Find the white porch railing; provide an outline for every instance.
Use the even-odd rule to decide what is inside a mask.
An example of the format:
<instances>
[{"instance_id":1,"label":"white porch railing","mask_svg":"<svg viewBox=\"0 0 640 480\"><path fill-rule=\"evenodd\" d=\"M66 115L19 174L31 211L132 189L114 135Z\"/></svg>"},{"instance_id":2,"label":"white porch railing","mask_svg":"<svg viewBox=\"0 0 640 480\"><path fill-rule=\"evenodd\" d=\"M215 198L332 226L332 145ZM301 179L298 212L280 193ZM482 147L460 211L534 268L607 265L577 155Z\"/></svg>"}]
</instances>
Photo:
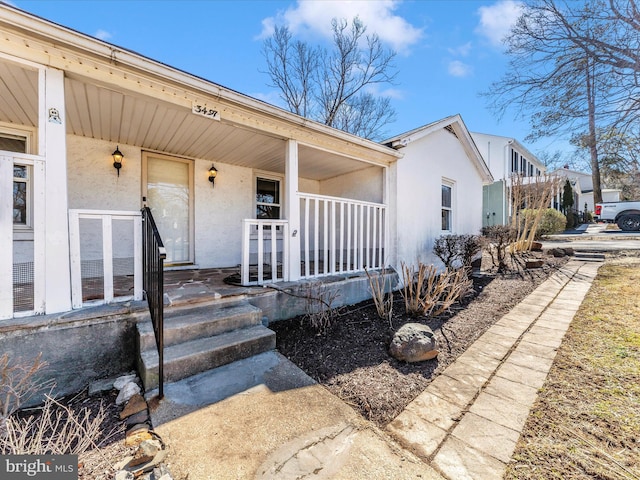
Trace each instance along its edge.
<instances>
[{"instance_id":1,"label":"white porch railing","mask_svg":"<svg viewBox=\"0 0 640 480\"><path fill-rule=\"evenodd\" d=\"M114 301L142 300L142 221L140 212L88 210L69 209L69 225L71 268L72 308L80 308L84 306L110 303ZM124 295L114 289L114 278L130 277L131 262L133 265L133 287L128 287L127 291L133 290L132 294ZM125 237L115 234L120 243L114 252L114 222L131 222L129 228L117 231ZM88 228L81 229L81 220L89 220L100 221L99 225L89 223ZM83 273L83 267L92 263L99 266L90 273ZM132 252L133 257L121 257L115 258L114 254L122 254L123 249ZM94 283L96 287L87 295L88 286L82 284L87 283ZM114 259L119 261L120 267L114 269ZM130 238L130 245L125 238ZM101 287L102 292L95 292ZM97 237L102 237L101 243Z\"/></svg>"},{"instance_id":2,"label":"white porch railing","mask_svg":"<svg viewBox=\"0 0 640 480\"><path fill-rule=\"evenodd\" d=\"M303 277L307 278L340 273L358 272L366 269L375 269L384 267L384 251L386 236L386 206L383 204L303 193L299 195L301 203L301 258L304 264Z\"/></svg>"},{"instance_id":3,"label":"white porch railing","mask_svg":"<svg viewBox=\"0 0 640 480\"><path fill-rule=\"evenodd\" d=\"M383 268L386 242L386 206L382 204L305 193L298 195L300 203L300 236L292 242L289 235L289 223L285 220L261 220L245 219L243 225L243 241L241 271L241 285L261 285L289 280L289 272L300 278L311 278L334 274L358 272L368 269ZM299 241L302 266L289 265L290 247L296 249ZM300 274L296 275L296 268L300 268Z\"/></svg>"},{"instance_id":4,"label":"white porch railing","mask_svg":"<svg viewBox=\"0 0 640 480\"><path fill-rule=\"evenodd\" d=\"M261 285L283 281L288 281L289 268L288 263L289 241L289 226L287 220L261 220L245 219L243 223L241 277L241 285Z\"/></svg>"}]
</instances>

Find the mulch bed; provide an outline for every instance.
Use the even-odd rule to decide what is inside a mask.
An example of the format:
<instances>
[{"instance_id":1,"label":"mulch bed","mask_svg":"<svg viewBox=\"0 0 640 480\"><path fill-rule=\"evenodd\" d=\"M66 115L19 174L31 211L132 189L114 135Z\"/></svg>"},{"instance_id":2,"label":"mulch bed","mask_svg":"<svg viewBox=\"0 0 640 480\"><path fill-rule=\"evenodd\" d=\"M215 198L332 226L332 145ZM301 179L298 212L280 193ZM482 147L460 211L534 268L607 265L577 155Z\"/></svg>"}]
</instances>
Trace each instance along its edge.
<instances>
[{"instance_id":1,"label":"mulch bed","mask_svg":"<svg viewBox=\"0 0 640 480\"><path fill-rule=\"evenodd\" d=\"M463 304L457 305L447 314L436 318L410 317L404 313L404 300L396 293L391 328L388 322L378 317L374 304L370 301L341 309L333 325L326 332L318 333L310 327L309 322L304 316L272 323L269 327L277 333L277 349L314 379L377 425L383 427L391 421L438 375L492 325L552 274L560 266L566 262L567 258L555 258L537 253L528 256L545 260L544 268L528 270L518 269L506 275L484 274L474 277L474 292ZM434 331L439 345L439 354L435 359L417 363L408 363L397 360L389 355L388 348L395 330L407 322L424 323Z\"/></svg>"}]
</instances>

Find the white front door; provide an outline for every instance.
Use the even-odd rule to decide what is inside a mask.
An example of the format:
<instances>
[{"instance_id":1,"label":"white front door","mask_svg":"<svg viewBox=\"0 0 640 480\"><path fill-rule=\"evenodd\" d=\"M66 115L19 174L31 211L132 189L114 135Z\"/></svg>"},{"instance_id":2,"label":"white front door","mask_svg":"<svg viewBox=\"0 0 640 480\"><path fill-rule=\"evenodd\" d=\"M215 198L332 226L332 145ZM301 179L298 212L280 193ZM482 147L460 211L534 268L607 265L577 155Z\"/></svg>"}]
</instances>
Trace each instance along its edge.
<instances>
[{"instance_id":1,"label":"white front door","mask_svg":"<svg viewBox=\"0 0 640 480\"><path fill-rule=\"evenodd\" d=\"M193 161L157 154L145 152L143 156L143 201L151 210L167 253L166 264L184 264L193 263L194 259L193 236Z\"/></svg>"}]
</instances>

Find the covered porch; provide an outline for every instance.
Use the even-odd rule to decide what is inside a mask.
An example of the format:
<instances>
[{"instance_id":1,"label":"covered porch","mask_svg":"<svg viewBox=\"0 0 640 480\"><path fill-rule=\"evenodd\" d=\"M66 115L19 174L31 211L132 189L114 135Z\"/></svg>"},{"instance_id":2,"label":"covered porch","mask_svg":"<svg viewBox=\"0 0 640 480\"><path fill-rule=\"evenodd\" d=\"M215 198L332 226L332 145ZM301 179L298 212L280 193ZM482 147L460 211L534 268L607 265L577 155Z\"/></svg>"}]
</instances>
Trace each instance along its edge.
<instances>
[{"instance_id":1,"label":"covered porch","mask_svg":"<svg viewBox=\"0 0 640 480\"><path fill-rule=\"evenodd\" d=\"M0 248L7 253L0 264L0 319L63 312L96 304L143 299L140 273L140 208L150 206L168 250L167 270L204 271L233 268L240 277L239 286L263 285L358 273L394 263L394 250L390 210L392 166L401 155L391 149L312 122L262 102L101 41L7 8L0 25L0 77L7 88L0 106ZM117 149L125 156L116 171L111 152ZM208 180L212 165L218 171L214 183Z\"/></svg>"}]
</instances>

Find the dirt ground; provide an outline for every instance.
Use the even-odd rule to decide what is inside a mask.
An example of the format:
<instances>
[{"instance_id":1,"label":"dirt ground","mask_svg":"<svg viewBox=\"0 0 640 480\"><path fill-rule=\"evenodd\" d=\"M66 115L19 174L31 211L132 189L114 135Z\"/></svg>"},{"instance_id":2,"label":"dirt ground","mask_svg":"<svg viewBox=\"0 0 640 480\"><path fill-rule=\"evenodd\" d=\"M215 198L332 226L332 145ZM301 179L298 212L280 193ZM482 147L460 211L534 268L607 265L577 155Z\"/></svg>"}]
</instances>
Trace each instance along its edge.
<instances>
[{"instance_id":1,"label":"dirt ground","mask_svg":"<svg viewBox=\"0 0 640 480\"><path fill-rule=\"evenodd\" d=\"M474 292L463 304L455 306L449 314L434 318L413 318L405 315L403 299L396 294L391 329L388 322L379 318L371 301L342 309L333 327L323 334L317 334L303 317L277 322L269 326L277 333L277 349L329 390L377 425L384 426L402 411L426 386L434 378L485 331L568 259L533 253L546 261L544 268L499 275L484 273L474 278ZM101 426L102 434L97 443L98 447L80 455L79 479L104 480L113 478L113 465L132 453L132 449L124 446L124 423L119 418L121 407L114 405L117 392L113 391L91 398L85 391L74 396L59 400L78 413L87 408L94 416L101 404L106 412ZM440 353L436 359L414 364L397 361L388 354L388 346L395 330L408 321L423 323L432 328L438 340ZM38 409L22 412L22 415L38 414Z\"/></svg>"},{"instance_id":2,"label":"dirt ground","mask_svg":"<svg viewBox=\"0 0 640 480\"><path fill-rule=\"evenodd\" d=\"M327 332L319 334L310 327L308 320L303 317L273 323L269 327L277 332L277 349L313 378L378 426L384 426L394 418L438 375L495 322L532 291L562 264L566 262L566 258L556 258L546 255L531 253L546 261L543 268L498 275L486 273L474 277L474 293L461 305L456 305L449 314L435 318L411 317L404 314L404 302L398 293L395 298L391 328L387 321L379 318L371 301L346 308L341 311L334 324ZM395 330L407 322L415 322L427 325L434 331L439 345L439 353L436 359L412 364L396 360L387 351Z\"/></svg>"}]
</instances>

